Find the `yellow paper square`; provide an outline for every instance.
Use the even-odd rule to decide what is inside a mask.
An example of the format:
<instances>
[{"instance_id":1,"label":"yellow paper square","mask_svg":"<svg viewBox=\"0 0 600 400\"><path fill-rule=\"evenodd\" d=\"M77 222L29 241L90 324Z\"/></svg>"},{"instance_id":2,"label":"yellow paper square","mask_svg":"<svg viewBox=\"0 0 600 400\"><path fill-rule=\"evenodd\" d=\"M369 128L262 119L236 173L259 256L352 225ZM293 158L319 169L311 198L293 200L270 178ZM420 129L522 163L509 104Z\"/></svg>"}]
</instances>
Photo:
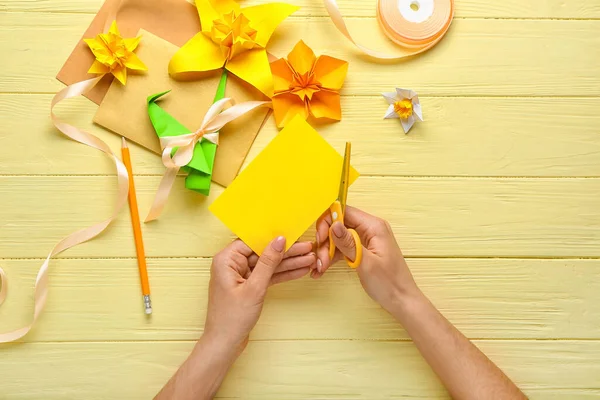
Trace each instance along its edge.
<instances>
[{"instance_id":1,"label":"yellow paper square","mask_svg":"<svg viewBox=\"0 0 600 400\"><path fill-rule=\"evenodd\" d=\"M278 236L285 236L288 248L296 241L337 198L343 162L343 157L330 145L305 121L299 116L295 116L286 126L211 205L209 209L259 256L271 240ZM356 180L358 173L352 167L350 177L350 184Z\"/></svg>"}]
</instances>

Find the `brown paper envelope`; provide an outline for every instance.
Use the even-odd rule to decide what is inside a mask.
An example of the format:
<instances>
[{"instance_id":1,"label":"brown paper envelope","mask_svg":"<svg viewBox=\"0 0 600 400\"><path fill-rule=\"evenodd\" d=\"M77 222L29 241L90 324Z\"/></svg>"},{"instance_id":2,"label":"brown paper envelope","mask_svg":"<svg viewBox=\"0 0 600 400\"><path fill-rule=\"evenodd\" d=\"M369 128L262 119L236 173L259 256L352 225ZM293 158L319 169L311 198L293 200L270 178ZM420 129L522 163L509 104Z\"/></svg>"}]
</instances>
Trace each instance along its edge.
<instances>
[{"instance_id":1,"label":"brown paper envelope","mask_svg":"<svg viewBox=\"0 0 600 400\"><path fill-rule=\"evenodd\" d=\"M178 46L182 46L186 42L200 30L200 23L196 8L185 0L122 0L122 4L119 9L117 15L118 28L124 37L133 37L142 28ZM87 73L94 60L94 56L85 42L80 40L58 74L57 79L67 85L94 77L95 75ZM82 38L92 38L103 31L107 16L113 15L121 0L106 0ZM112 81L113 76L107 76L85 96L97 104L100 104Z\"/></svg>"},{"instance_id":2,"label":"brown paper envelope","mask_svg":"<svg viewBox=\"0 0 600 400\"><path fill-rule=\"evenodd\" d=\"M168 64L178 47L148 32L141 30L142 39L136 53L141 60L148 66L148 71L137 74L128 73L127 84L123 85L115 80L109 89L94 117L93 121L155 152L160 153L159 140L151 123L147 111L147 96L171 89L171 93L159 100L159 104L192 132L199 128L207 110L212 105L221 74L221 70L205 75L201 80L182 82L171 79L168 73ZM240 169L249 150L269 111L264 107L251 112L228 124L221 130L213 174L213 181L225 186L229 185ZM226 96L234 99L236 103L252 100L264 100L259 91L229 73L226 88Z\"/></svg>"}]
</instances>

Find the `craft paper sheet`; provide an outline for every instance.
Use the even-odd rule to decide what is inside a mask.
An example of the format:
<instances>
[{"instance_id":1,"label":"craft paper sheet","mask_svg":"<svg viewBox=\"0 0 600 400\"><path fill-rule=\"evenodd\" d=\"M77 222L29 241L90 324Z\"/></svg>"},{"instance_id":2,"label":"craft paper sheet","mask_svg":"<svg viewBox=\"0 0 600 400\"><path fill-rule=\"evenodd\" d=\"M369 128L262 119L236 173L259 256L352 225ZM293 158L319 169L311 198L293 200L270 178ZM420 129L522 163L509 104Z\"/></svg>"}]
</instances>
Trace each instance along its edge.
<instances>
[{"instance_id":1,"label":"craft paper sheet","mask_svg":"<svg viewBox=\"0 0 600 400\"><path fill-rule=\"evenodd\" d=\"M200 24L195 6L184 0L106 0L88 28L81 38L92 38L102 32L108 15L118 7L117 20L120 31L124 37L133 37L142 28L180 47L200 30ZM92 78L95 74L88 74L88 70L94 61L94 56L84 41L80 40L58 74L57 79L67 85L87 79ZM86 96L96 104L100 104L106 93L112 81L112 77L107 76L92 89Z\"/></svg>"},{"instance_id":2,"label":"craft paper sheet","mask_svg":"<svg viewBox=\"0 0 600 400\"><path fill-rule=\"evenodd\" d=\"M221 71L210 72L200 81L175 81L169 77L167 65L178 48L170 43L146 31L140 31L142 40L136 52L137 56L147 65L149 71L138 74L130 73L126 87L114 81L94 117L95 122L157 153L161 152L159 140L148 115L147 106L147 96L171 89L169 95L162 99L159 105L191 132L198 129L207 110L212 105L221 75ZM241 117L224 127L220 133L213 173L213 181L224 186L228 186L237 174L254 140L268 113L268 109L259 109ZM263 99L262 95L255 89L233 76L229 76L227 81L226 96L232 98L237 102Z\"/></svg>"},{"instance_id":3,"label":"craft paper sheet","mask_svg":"<svg viewBox=\"0 0 600 400\"><path fill-rule=\"evenodd\" d=\"M270 241L280 235L286 237L288 249L337 198L343 162L343 157L330 145L300 116L296 116L240 174L236 179L212 204L209 209L257 254L261 254ZM355 170L351 169L350 183L354 182L359 175Z\"/></svg>"}]
</instances>

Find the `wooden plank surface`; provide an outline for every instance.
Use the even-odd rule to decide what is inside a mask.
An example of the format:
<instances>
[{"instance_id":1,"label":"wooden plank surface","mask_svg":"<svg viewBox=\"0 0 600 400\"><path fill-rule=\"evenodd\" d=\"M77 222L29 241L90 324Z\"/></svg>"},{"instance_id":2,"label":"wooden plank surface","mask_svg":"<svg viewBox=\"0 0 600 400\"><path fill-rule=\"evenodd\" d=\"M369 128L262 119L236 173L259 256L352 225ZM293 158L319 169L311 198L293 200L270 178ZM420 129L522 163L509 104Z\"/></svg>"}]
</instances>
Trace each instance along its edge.
<instances>
[{"instance_id":1,"label":"wooden plank surface","mask_svg":"<svg viewBox=\"0 0 600 400\"><path fill-rule=\"evenodd\" d=\"M432 50L415 59L398 64L376 64L362 57L347 43L328 19L317 17L291 19L285 21L270 42L269 50L278 55L286 55L301 38L317 52L350 60L349 73L343 89L343 94L358 95L372 95L398 86L412 88L423 96L597 96L600 91L600 73L596 65L600 57L600 20L557 20L529 21L474 19L456 20L445 39ZM53 78L91 20L92 15L86 14L23 13L12 13L0 27L0 46L10 53L20 55L5 60L3 78L0 82L0 92L33 92L53 93L63 86ZM367 42L373 42L373 48L398 50L382 36L376 23L371 18L351 18L347 21L350 29L360 31ZM35 40L26 38L35 31ZM56 42L65 44L57 47Z\"/></svg>"},{"instance_id":2,"label":"wooden plank surface","mask_svg":"<svg viewBox=\"0 0 600 400\"><path fill-rule=\"evenodd\" d=\"M251 342L231 371L217 398L238 399L375 399L412 398L445 399L448 395L410 342L330 341L275 341L271 342ZM186 357L193 346L193 342L100 342L96 343L41 343L0 346L4 360L0 365L4 393L10 398L30 398L59 399L72 398L103 399L110 398L147 399L152 397ZM600 344L595 341L495 341L474 341L494 361L533 399L557 398L572 399L590 399L600 395L598 380L600 373Z\"/></svg>"},{"instance_id":3,"label":"wooden plank surface","mask_svg":"<svg viewBox=\"0 0 600 400\"><path fill-rule=\"evenodd\" d=\"M353 164L363 175L414 176L600 176L600 144L598 128L600 124L600 98L518 98L422 97L421 102L425 112L426 124L414 126L409 136L404 134L398 121L382 119L387 105L381 96L344 96L342 100L343 120L339 123L320 126L319 131L332 145L341 151L346 140L353 142ZM0 147L0 175L104 175L113 173L109 160L101 153L71 141L55 130L47 116L51 95L4 94L0 96L0 132L3 141ZM73 99L59 109L58 114L67 121L96 134L118 151L120 138L91 122L97 106L86 99ZM158 175L164 173L164 166L157 155L132 144L132 157L135 162L134 173L144 175ZM269 119L250 151L250 160L263 149L277 133L274 121ZM13 132L30 132L36 139L36 146ZM556 112L556 102L560 102L560 114Z\"/></svg>"},{"instance_id":4,"label":"wooden plank surface","mask_svg":"<svg viewBox=\"0 0 600 400\"><path fill-rule=\"evenodd\" d=\"M600 260L502 259L408 259L409 264L417 282L440 310L470 338L535 339L600 339L600 308L593 306L600 303ZM138 273L135 258L123 259L60 259L51 264L51 289L46 312L32 333L23 339L28 342L83 341L192 340L200 336L205 320L210 259L164 258L148 260L154 312L150 320L143 315ZM343 265L337 265L320 280L305 279L274 287L270 291L263 315L252 335L253 340L315 340L319 339L352 340L409 340L408 336L399 324L364 293L355 274ZM11 278L10 296L5 306L0 309L0 332L26 325L33 313L32 295L34 282L41 260L0 260L0 264Z\"/></svg>"},{"instance_id":5,"label":"wooden plank surface","mask_svg":"<svg viewBox=\"0 0 600 400\"><path fill-rule=\"evenodd\" d=\"M362 58L334 28L320 1L290 0L302 9L282 25L269 47L274 54L284 55L301 38L317 51L348 60L351 68L342 95L343 122L318 126L320 133L341 152L345 140L353 141L353 163L364 175L350 190L350 203L389 219L419 285L446 316L517 382L531 399L598 399L600 392L600 218L600 2L580 0L456 1L456 18L445 40L430 52L404 63L379 65ZM185 190L179 178L162 219L144 226L155 312L151 320L143 316L128 211L122 212L114 225L99 238L69 251L51 263L49 304L37 327L20 343L0 346L0 399L150 398L186 357L203 328L210 257L234 237L205 208L223 190L216 186L208 199ZM11 0L0 4L0 51L4 54L0 77L0 266L10 275L9 297L0 310L0 333L27 323L32 316L33 281L43 258L59 238L109 215L114 201L115 174L107 157L64 138L51 125L47 112L52 94L63 86L53 78L101 4L101 0ZM338 264L319 281L305 279L273 288L249 346L227 378L218 398L241 399L444 399L448 397L400 325L364 294L354 273ZM426 120L405 136L396 122L381 119L386 106L379 94L397 86L415 89L420 95ZM382 35L375 21L375 1L338 0L352 32L361 32L361 42L382 50L398 52ZM146 213L164 169L158 157L136 146L132 148L141 212ZM62 118L97 134L118 150L118 137L90 123L96 107L84 99L73 99L58 108ZM249 152L251 161L278 132L271 119ZM247 0L244 4L261 4L264 0Z\"/></svg>"},{"instance_id":6,"label":"wooden plank surface","mask_svg":"<svg viewBox=\"0 0 600 400\"><path fill-rule=\"evenodd\" d=\"M508 0L500 2L485 2L478 0L462 0L455 2L456 12L456 18L514 18L523 19L527 18L560 19L587 19L600 18L600 4L594 1L572 0L567 3L560 0L533 0L525 2L517 0ZM62 12L95 13L102 4L102 0L13 0L0 6L0 10L39 12ZM339 0L337 2L344 16L375 17L376 0L369 1ZM293 16L325 16L326 12L322 2L317 0L291 0L288 2L301 7ZM260 0L248 0L239 2L245 6L264 3Z\"/></svg>"},{"instance_id":7,"label":"wooden plank surface","mask_svg":"<svg viewBox=\"0 0 600 400\"><path fill-rule=\"evenodd\" d=\"M600 191L600 178L538 179L456 178L451 179L424 178L362 177L350 189L348 202L389 220L406 256L435 256L472 257L484 256L523 257L600 257L600 212L597 195ZM26 180L19 177L0 177L0 221L4 222L0 235L0 254L7 258L43 257L59 239L76 230L96 222L110 214L116 189L116 178L103 176L71 177L30 176ZM208 199L186 189L181 178L176 181L164 213L159 220L143 226L147 255L151 257L194 257L211 256L233 239L231 232L207 210L207 205L223 191L216 184ZM131 257L135 255L128 212L124 211L106 233L94 240L81 245L58 257ZM146 215L160 180L159 176L145 176L135 179L141 213Z\"/></svg>"}]
</instances>

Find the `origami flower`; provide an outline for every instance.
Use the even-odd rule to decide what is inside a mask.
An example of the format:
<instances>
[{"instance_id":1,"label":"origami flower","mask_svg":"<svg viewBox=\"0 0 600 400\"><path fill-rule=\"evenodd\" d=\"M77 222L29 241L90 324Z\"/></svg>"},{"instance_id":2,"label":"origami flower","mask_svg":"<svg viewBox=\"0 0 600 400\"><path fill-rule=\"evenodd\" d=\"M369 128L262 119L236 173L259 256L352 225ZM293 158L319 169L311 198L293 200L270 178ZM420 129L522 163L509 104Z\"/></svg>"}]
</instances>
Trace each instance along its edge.
<instances>
[{"instance_id":1,"label":"origami flower","mask_svg":"<svg viewBox=\"0 0 600 400\"><path fill-rule=\"evenodd\" d=\"M141 36L133 38L122 38L117 27L116 21L113 21L108 33L100 33L93 39L84 39L90 48L96 59L87 73L103 74L110 73L123 84L126 84L127 74L127 69L147 71L147 68L134 52L141 40Z\"/></svg>"},{"instance_id":2,"label":"origami flower","mask_svg":"<svg viewBox=\"0 0 600 400\"><path fill-rule=\"evenodd\" d=\"M299 8L298 7L283 3L273 3L242 8L232 0L195 0L200 18L202 30L186 43L172 58L169 65L169 74L175 78L182 77L187 73L209 71L224 67L231 72L252 85L270 98L273 94L273 81L265 48L273 32L282 21Z\"/></svg>"},{"instance_id":3,"label":"origami flower","mask_svg":"<svg viewBox=\"0 0 600 400\"><path fill-rule=\"evenodd\" d=\"M416 121L423 121L422 111L418 96L414 91L400 88L396 88L396 92L389 92L381 93L389 105L388 109L383 119L399 118L401 122L404 131L407 133Z\"/></svg>"},{"instance_id":4,"label":"origami flower","mask_svg":"<svg viewBox=\"0 0 600 400\"><path fill-rule=\"evenodd\" d=\"M340 121L341 117L340 96L338 91L343 86L349 64L345 61L324 55L316 57L314 53L304 42L300 40L289 54L287 59L280 59L271 63L271 70L273 74L274 88L273 106L275 119L278 127L282 127L298 113L305 119L310 115L316 118L323 118Z\"/></svg>"}]
</instances>

